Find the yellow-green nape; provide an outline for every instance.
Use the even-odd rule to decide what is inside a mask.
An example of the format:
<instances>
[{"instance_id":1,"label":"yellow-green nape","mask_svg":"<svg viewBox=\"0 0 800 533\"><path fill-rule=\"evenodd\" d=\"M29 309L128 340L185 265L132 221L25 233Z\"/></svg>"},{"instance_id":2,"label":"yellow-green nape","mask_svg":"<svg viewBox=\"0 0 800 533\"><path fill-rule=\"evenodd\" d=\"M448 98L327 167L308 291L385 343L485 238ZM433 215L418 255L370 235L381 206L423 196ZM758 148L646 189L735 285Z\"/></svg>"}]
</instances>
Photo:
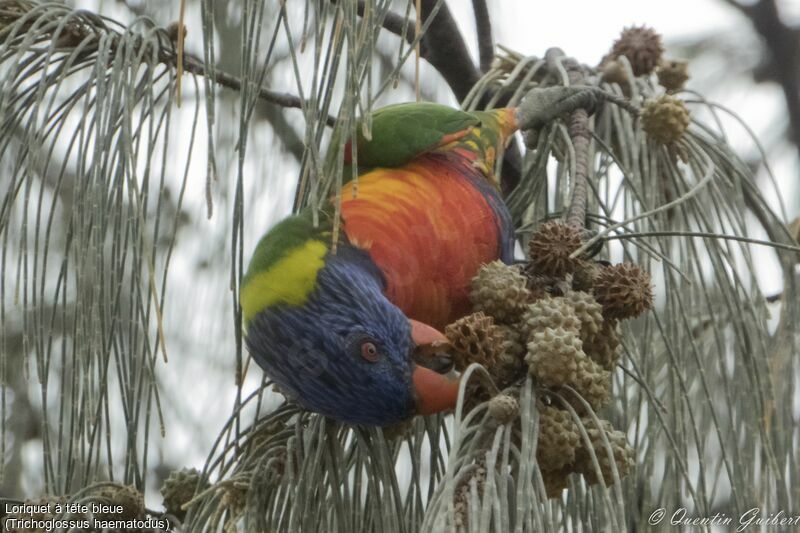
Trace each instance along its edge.
<instances>
[{"instance_id":1,"label":"yellow-green nape","mask_svg":"<svg viewBox=\"0 0 800 533\"><path fill-rule=\"evenodd\" d=\"M324 242L317 240L310 240L286 251L283 257L273 262L263 271L248 274L241 289L240 300L245 325L260 311L277 304L302 305L316 286L317 273L324 265L324 258L329 249Z\"/></svg>"}]
</instances>

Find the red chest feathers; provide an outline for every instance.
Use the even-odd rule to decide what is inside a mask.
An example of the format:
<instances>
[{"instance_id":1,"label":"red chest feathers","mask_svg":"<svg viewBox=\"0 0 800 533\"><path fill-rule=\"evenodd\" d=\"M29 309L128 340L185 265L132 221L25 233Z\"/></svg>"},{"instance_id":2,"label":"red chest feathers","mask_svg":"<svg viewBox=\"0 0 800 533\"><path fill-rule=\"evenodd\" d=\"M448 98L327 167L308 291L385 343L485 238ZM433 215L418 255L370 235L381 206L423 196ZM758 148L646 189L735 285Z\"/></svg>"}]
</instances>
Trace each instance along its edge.
<instances>
[{"instance_id":1,"label":"red chest feathers","mask_svg":"<svg viewBox=\"0 0 800 533\"><path fill-rule=\"evenodd\" d=\"M481 265L498 258L500 250L496 217L485 197L472 183L485 177L467 163L455 164L451 159L428 156L399 168L377 169L359 177L357 188L357 197L353 198L353 183L346 185L343 190L342 214L344 230L351 243L367 250L388 281L386 294L407 316L439 328L469 312L469 283Z\"/></svg>"}]
</instances>

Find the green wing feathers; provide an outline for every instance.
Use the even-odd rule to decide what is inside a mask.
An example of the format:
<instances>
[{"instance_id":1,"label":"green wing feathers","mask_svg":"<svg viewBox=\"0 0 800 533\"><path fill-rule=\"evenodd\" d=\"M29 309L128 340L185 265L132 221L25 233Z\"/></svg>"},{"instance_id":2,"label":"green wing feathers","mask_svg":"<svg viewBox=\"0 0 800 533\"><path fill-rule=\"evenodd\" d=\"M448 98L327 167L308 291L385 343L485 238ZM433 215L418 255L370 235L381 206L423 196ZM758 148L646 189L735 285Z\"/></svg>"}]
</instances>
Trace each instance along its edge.
<instances>
[{"instance_id":1,"label":"green wing feathers","mask_svg":"<svg viewBox=\"0 0 800 533\"><path fill-rule=\"evenodd\" d=\"M454 135L480 125L480 119L474 114L434 103L403 103L382 108L374 112L372 117L371 140L366 139L360 126L357 133L358 165L364 167L390 167L402 165L417 156L433 149L448 141Z\"/></svg>"}]
</instances>

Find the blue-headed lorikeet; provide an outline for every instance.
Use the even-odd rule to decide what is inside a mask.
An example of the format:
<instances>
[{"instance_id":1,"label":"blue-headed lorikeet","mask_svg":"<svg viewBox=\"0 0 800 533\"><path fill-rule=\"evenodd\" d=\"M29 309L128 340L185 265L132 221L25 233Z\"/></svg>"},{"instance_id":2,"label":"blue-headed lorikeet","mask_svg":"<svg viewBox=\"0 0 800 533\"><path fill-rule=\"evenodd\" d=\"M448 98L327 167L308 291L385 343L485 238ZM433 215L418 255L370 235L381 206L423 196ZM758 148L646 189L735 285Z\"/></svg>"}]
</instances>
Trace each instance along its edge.
<instances>
[{"instance_id":1,"label":"blue-headed lorikeet","mask_svg":"<svg viewBox=\"0 0 800 533\"><path fill-rule=\"evenodd\" d=\"M289 217L272 228L259 242L242 283L241 300L248 351L272 380L304 407L347 423L384 426L418 415L454 408L458 389L457 381L413 362L412 351L419 346L445 340L437 329L470 312L469 282L482 264L498 259L510 263L513 253L513 229L510 216L501 198L494 170L495 157L518 126L513 108L481 112L466 112L430 103L392 105L373 112L371 140L359 134L356 141L359 180L343 185L341 201L341 234L334 253L332 249L332 206L320 212L320 223L314 228L309 210Z\"/></svg>"}]
</instances>

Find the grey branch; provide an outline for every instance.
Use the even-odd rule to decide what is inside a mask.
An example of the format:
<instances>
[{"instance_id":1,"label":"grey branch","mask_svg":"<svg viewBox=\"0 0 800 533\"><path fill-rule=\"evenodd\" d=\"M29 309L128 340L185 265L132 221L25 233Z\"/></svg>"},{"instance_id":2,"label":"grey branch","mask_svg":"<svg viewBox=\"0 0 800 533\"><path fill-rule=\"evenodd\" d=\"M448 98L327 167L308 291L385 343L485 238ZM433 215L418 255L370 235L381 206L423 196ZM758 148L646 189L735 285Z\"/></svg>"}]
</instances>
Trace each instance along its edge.
<instances>
[{"instance_id":1,"label":"grey branch","mask_svg":"<svg viewBox=\"0 0 800 533\"><path fill-rule=\"evenodd\" d=\"M270 90L264 87L259 87L258 92L259 98L265 101L278 105L282 107L303 109L302 101L298 96L287 93L282 93ZM235 90L241 90L242 86L242 80L226 72L215 69L211 79L219 85ZM184 62L183 67L185 71L198 75L204 76L208 75L207 69L201 60L188 54L184 54ZM326 119L326 124L331 127L335 125L336 119L329 115ZM175 58L173 65L177 63L177 58Z\"/></svg>"},{"instance_id":2,"label":"grey branch","mask_svg":"<svg viewBox=\"0 0 800 533\"><path fill-rule=\"evenodd\" d=\"M594 108L597 102L592 102L593 106L590 108L580 107L571 112L569 124L569 134L574 147L575 157L575 173L572 193L570 203L564 220L568 225L578 228L584 228L588 195L588 184L590 163L589 158L589 144L592 134L589 121L589 110ZM585 76L579 64L573 58L567 58L562 63L567 71L570 85L580 85L585 83Z\"/></svg>"},{"instance_id":3,"label":"grey branch","mask_svg":"<svg viewBox=\"0 0 800 533\"><path fill-rule=\"evenodd\" d=\"M629 102L605 91L601 88L593 86L574 85L576 86L554 86L542 88L536 88L530 91L517 109L517 120L521 130L537 130L550 123L561 116L567 115L580 108L586 109L591 115L603 101L613 103L634 115L638 115L639 109Z\"/></svg>"},{"instance_id":4,"label":"grey branch","mask_svg":"<svg viewBox=\"0 0 800 533\"><path fill-rule=\"evenodd\" d=\"M724 0L730 5L737 9L750 19L752 25L765 42L769 51L770 63L774 66L770 70L774 75L775 79L782 87L788 111L792 141L800 150L800 71L797 66L800 62L800 41L797 30L788 26L781 18L775 0L761 0L754 2L741 3L735 0Z\"/></svg>"},{"instance_id":5,"label":"grey branch","mask_svg":"<svg viewBox=\"0 0 800 533\"><path fill-rule=\"evenodd\" d=\"M486 0L472 0L478 44L480 69L484 73L490 70L494 55L494 45L490 15L487 7Z\"/></svg>"},{"instance_id":6,"label":"grey branch","mask_svg":"<svg viewBox=\"0 0 800 533\"><path fill-rule=\"evenodd\" d=\"M462 35L446 3L439 0L421 0L421 13L423 26L432 15L436 16L420 40L420 55L441 74L459 102L463 100L480 77L480 73L469 54ZM405 38L408 43L413 43L416 37L414 25L398 14L390 12L385 15L382 26L385 30ZM361 17L364 11L364 2L360 1L357 8Z\"/></svg>"}]
</instances>

